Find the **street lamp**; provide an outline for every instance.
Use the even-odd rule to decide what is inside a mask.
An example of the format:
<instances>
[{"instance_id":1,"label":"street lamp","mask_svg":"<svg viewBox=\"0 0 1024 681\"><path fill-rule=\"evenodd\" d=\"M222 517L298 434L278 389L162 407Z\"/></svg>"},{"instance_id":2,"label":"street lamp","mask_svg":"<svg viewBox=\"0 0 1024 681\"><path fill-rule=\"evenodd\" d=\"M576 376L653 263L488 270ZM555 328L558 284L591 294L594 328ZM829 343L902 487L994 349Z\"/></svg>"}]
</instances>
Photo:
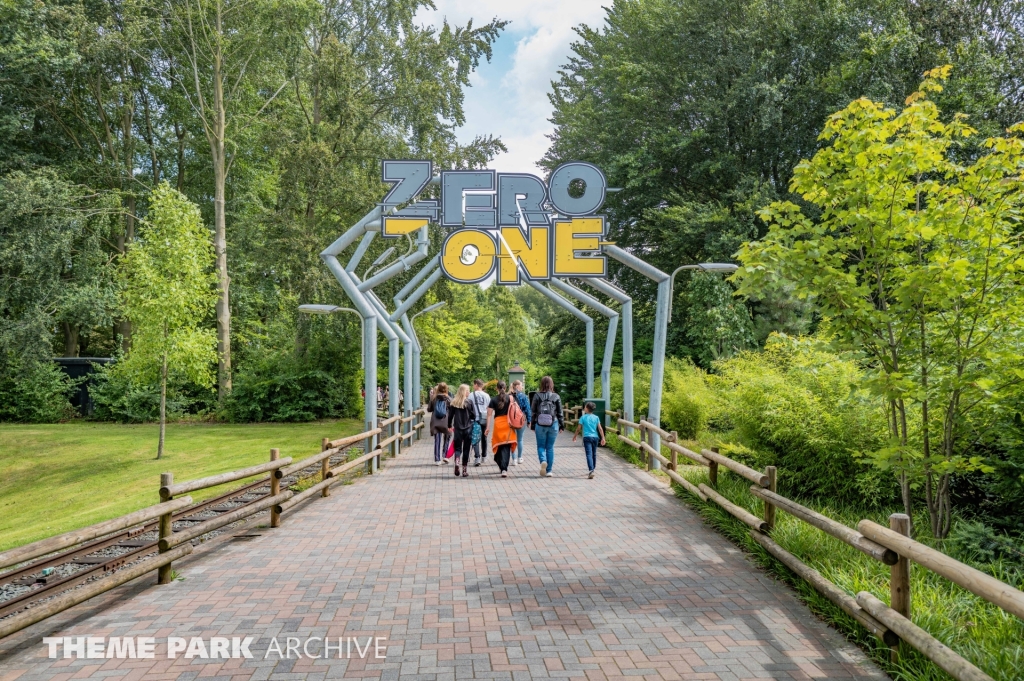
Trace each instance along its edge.
<instances>
[{"instance_id":1,"label":"street lamp","mask_svg":"<svg viewBox=\"0 0 1024 681\"><path fill-rule=\"evenodd\" d=\"M425 313L431 312L438 309L442 307L446 304L446 301L441 301L425 308L411 317L411 321L415 321L415 318Z\"/></svg>"},{"instance_id":2,"label":"street lamp","mask_svg":"<svg viewBox=\"0 0 1024 681\"><path fill-rule=\"evenodd\" d=\"M368 273L380 265L395 251L395 247L389 247L363 272L363 280L365 281Z\"/></svg>"},{"instance_id":3,"label":"street lamp","mask_svg":"<svg viewBox=\"0 0 1024 681\"><path fill-rule=\"evenodd\" d=\"M365 328L365 321L360 313L356 310L351 308L322 304L305 304L298 307L299 311L306 314L327 315L339 312L350 312L359 316L362 328ZM365 345L365 333L361 331L361 368L365 369L365 356L364 351Z\"/></svg>"},{"instance_id":4,"label":"street lamp","mask_svg":"<svg viewBox=\"0 0 1024 681\"><path fill-rule=\"evenodd\" d=\"M698 270L710 272L716 272L733 273L739 269L738 265L730 263L697 263L699 264L683 265L675 269L670 276L670 293L669 297L667 319L670 324L672 317L672 311L674 296L674 281L677 273L683 270Z\"/></svg>"},{"instance_id":5,"label":"street lamp","mask_svg":"<svg viewBox=\"0 0 1024 681\"><path fill-rule=\"evenodd\" d=\"M416 403L419 403L421 396L420 358L422 349L419 343L418 336L415 331L414 320L420 315L437 310L445 305L447 301L442 301L433 304L414 314L409 321L409 325L414 342L415 360L413 368L413 390L415 395Z\"/></svg>"}]
</instances>

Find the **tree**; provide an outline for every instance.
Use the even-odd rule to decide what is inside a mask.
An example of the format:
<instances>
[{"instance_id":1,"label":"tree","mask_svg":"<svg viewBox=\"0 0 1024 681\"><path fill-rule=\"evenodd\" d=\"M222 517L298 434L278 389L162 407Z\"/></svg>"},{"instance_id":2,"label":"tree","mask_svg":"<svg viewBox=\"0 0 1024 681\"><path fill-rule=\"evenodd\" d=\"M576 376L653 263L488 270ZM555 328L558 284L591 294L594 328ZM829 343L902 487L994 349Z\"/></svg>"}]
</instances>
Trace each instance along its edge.
<instances>
[{"instance_id":1,"label":"tree","mask_svg":"<svg viewBox=\"0 0 1024 681\"><path fill-rule=\"evenodd\" d=\"M911 512L911 489L923 486L933 534L941 538L949 532L951 519L950 483L952 475L983 468L982 459L971 454L965 420L971 411L1002 392L1016 388L1024 378L1024 348L1017 323L1024 313L1024 263L1018 217L1024 205L1024 155L1023 124L1010 128L1009 136L989 138L980 146L987 151L967 165L959 160L977 133L960 114L945 123L931 95L940 91L950 67L930 71L900 112L863 98L830 117L820 138L828 145L794 171L792 189L810 205L805 209L792 202L774 202L761 213L770 230L763 240L747 243L738 254L744 266L735 276L742 292L757 291L769 276L789 280L800 298L814 297L836 346L860 354L873 376L872 385L885 402L892 444L872 457L877 466L894 469L900 477L905 510Z\"/></svg>"},{"instance_id":2,"label":"tree","mask_svg":"<svg viewBox=\"0 0 1024 681\"><path fill-rule=\"evenodd\" d=\"M157 460L163 456L165 437L167 384L169 372L176 372L203 386L213 385L212 363L216 361L215 336L200 325L212 311L215 300L213 267L213 248L197 207L164 181L150 196L150 210L139 242L122 260L119 270L121 304L126 317L132 321L135 330L131 351L117 369L150 380L156 379L160 385L160 427Z\"/></svg>"},{"instance_id":3,"label":"tree","mask_svg":"<svg viewBox=\"0 0 1024 681\"><path fill-rule=\"evenodd\" d=\"M580 26L574 52L552 87L554 133L543 163L548 169L568 160L589 160L606 171L610 186L623 189L608 196L609 238L667 272L682 264L729 259L743 242L760 237L766 229L757 212L776 199L789 198L790 177L800 159L811 157L820 144L816 138L828 115L863 95L896 107L917 85L924 70L949 62L957 66L940 102L952 111L965 111L991 134L1023 118L1020 0L928 0L908 3L903 0L783 0L766 4L728 0L614 0L601 27ZM654 326L643 315L653 315L654 284L640 275L612 263L611 272L636 300L637 343L642 342L641 332ZM774 329L797 330L771 311L791 307L782 288L766 308L753 307L761 339ZM677 296L672 329L679 329L687 315L687 302ZM679 336L671 348L691 347Z\"/></svg>"},{"instance_id":4,"label":"tree","mask_svg":"<svg viewBox=\"0 0 1024 681\"><path fill-rule=\"evenodd\" d=\"M231 318L226 225L226 185L230 171L255 123L291 80L283 57L294 51L301 34L302 18L309 10L309 4L303 0L167 0L165 16L166 30L161 37L167 56L167 77L175 83L199 122L208 144L213 174L214 238L217 284L218 393L222 400L231 391Z\"/></svg>"},{"instance_id":5,"label":"tree","mask_svg":"<svg viewBox=\"0 0 1024 681\"><path fill-rule=\"evenodd\" d=\"M693 272L686 288L687 316L683 327L693 355L703 367L710 367L715 360L724 359L752 346L753 339L750 313L742 301L734 297L732 287L714 274Z\"/></svg>"}]
</instances>

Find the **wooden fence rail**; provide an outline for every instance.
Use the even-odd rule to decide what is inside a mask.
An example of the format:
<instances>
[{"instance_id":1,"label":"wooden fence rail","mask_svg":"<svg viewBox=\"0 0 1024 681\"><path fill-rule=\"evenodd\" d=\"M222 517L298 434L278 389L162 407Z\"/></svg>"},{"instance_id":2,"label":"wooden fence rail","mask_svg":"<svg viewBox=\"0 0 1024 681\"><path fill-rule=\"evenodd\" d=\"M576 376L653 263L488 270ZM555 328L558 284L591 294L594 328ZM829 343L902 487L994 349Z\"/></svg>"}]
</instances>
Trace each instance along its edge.
<instances>
[{"instance_id":1,"label":"wooden fence rail","mask_svg":"<svg viewBox=\"0 0 1024 681\"><path fill-rule=\"evenodd\" d=\"M342 474L365 464L370 475L379 469L384 448L395 444L394 454L400 441L416 436L425 424L425 408L419 408L406 418L395 416L380 421L377 427L358 434L334 440L324 438L320 452L294 463L291 458L279 458L277 449L271 450L270 462L176 484L171 473L161 473L159 492L161 503L109 520L0 553L0 569L24 563L38 557L64 550L107 535L158 520L159 539L156 544L159 553L33 606L0 622L0 639L150 572L157 571L159 584L169 583L173 579L172 562L193 552L192 541L203 535L271 509L270 527L280 527L282 514L319 493L326 497L331 486L341 481ZM271 473L265 480L270 486L271 494L178 532L173 531L173 515L193 505L192 497L179 495L259 475ZM280 479L320 463L322 481L299 493L289 490L280 491ZM332 456L383 433L389 433L373 450L333 468L328 467ZM399 433L399 427L411 423L408 434Z\"/></svg>"},{"instance_id":2,"label":"wooden fence rail","mask_svg":"<svg viewBox=\"0 0 1024 681\"><path fill-rule=\"evenodd\" d=\"M41 556L74 546L108 534L139 525L168 513L173 513L192 504L192 497L183 497L174 501L161 503L132 513L76 530L8 550L0 554L0 569L19 564Z\"/></svg>"},{"instance_id":3,"label":"wooden fence rail","mask_svg":"<svg viewBox=\"0 0 1024 681\"><path fill-rule=\"evenodd\" d=\"M902 514L891 514L889 529L863 519L854 529L778 494L776 468L770 465L763 473L723 455L716 449L703 449L699 454L679 444L676 435L645 419L634 422L627 421L616 412L609 411L616 419L617 428L607 429L617 434L617 439L645 455L648 470L654 460L661 462L670 479L703 501L711 501L751 528L750 534L753 540L892 649L895 661L901 643L913 647L953 677L962 681L993 681L986 674L910 621L910 577L909 564L911 560L1024 620L1024 592L989 575L956 560L909 537L909 518ZM849 594L783 548L770 537L777 510L782 510L890 567L890 607L869 593ZM764 517L760 518L727 499L716 490L718 469L723 468L753 483L749 491L763 503ZM688 458L691 462L708 468L709 484L696 485L678 474L678 454ZM657 434L671 458L653 448L651 434ZM623 435L625 427L638 430L639 441Z\"/></svg>"}]
</instances>

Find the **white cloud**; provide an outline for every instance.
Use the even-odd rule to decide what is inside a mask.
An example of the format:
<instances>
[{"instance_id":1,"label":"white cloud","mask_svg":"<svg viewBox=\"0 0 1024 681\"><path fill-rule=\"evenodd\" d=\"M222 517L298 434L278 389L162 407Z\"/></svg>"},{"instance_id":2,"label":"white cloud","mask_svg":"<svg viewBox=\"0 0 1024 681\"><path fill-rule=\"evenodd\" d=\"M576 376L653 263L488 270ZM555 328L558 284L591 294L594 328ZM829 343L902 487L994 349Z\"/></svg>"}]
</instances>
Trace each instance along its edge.
<instances>
[{"instance_id":1,"label":"white cloud","mask_svg":"<svg viewBox=\"0 0 1024 681\"><path fill-rule=\"evenodd\" d=\"M478 135L493 134L501 137L509 151L495 159L492 166L502 171L537 172L536 164L547 150L549 142L545 135L550 134L553 128L549 122L551 107L547 97L551 81L556 78L558 68L568 61L571 43L578 37L573 28L583 23L594 26L604 21L603 0L526 0L514 3L498 0L436 0L437 10L420 14L421 21L438 25L445 18L452 24L465 24L471 17L477 26L495 17L511 21L495 47L495 57L491 64L482 64L478 73L471 78L472 87L466 91L466 124L459 132L459 139L466 142Z\"/></svg>"}]
</instances>

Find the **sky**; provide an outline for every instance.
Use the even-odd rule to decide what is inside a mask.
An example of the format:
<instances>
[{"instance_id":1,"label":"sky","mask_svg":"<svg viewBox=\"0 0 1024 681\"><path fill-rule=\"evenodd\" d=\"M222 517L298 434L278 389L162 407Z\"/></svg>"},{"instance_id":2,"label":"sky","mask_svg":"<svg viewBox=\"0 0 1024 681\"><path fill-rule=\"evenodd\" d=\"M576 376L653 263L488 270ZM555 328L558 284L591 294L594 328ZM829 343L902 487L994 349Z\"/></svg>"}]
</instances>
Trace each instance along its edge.
<instances>
[{"instance_id":1,"label":"sky","mask_svg":"<svg viewBox=\"0 0 1024 681\"><path fill-rule=\"evenodd\" d=\"M494 45L491 63L482 62L465 93L466 124L457 131L459 141L465 143L480 135L492 134L501 138L508 150L488 166L499 171L541 173L536 164L547 150L549 143L551 107L547 97L558 70L568 59L571 43L579 37L572 29L580 24L599 26L605 14L602 4L610 5L608 0L435 0L436 11L422 11L419 16L423 22L438 25L446 18L450 24L464 25L472 18L475 26L483 24L496 17L510 22Z\"/></svg>"}]
</instances>

